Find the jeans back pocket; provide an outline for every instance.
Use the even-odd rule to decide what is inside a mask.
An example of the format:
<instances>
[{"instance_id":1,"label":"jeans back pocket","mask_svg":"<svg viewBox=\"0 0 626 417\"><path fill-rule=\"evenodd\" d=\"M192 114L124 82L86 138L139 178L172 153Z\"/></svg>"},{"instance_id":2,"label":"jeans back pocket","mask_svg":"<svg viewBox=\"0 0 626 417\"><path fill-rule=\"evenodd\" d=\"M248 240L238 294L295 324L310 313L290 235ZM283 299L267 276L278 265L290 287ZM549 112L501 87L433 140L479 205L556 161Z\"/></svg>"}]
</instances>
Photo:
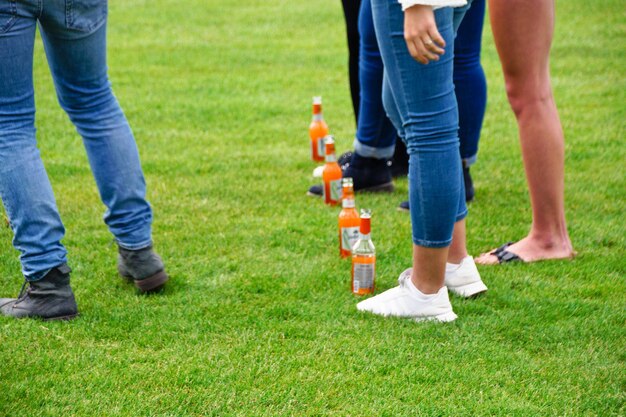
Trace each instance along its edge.
<instances>
[{"instance_id":1,"label":"jeans back pocket","mask_svg":"<svg viewBox=\"0 0 626 417\"><path fill-rule=\"evenodd\" d=\"M66 0L66 25L68 29L76 30L84 32L90 32L96 29L105 21L107 14L107 0Z\"/></svg>"},{"instance_id":2,"label":"jeans back pocket","mask_svg":"<svg viewBox=\"0 0 626 417\"><path fill-rule=\"evenodd\" d=\"M0 0L0 34L5 33L11 28L15 21L17 17L17 7L16 0Z\"/></svg>"}]
</instances>

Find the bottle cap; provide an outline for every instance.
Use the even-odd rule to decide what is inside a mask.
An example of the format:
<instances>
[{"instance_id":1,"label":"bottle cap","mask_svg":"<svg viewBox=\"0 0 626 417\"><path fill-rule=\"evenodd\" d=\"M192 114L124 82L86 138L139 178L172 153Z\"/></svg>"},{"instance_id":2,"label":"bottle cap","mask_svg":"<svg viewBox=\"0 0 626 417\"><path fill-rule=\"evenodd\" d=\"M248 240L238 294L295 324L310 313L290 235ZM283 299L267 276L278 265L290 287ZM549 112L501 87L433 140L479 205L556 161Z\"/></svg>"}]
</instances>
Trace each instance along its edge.
<instances>
[{"instance_id":1,"label":"bottle cap","mask_svg":"<svg viewBox=\"0 0 626 417\"><path fill-rule=\"evenodd\" d=\"M334 139L332 135L328 135L324 138L325 152L326 155L330 155L335 153L335 144Z\"/></svg>"},{"instance_id":2,"label":"bottle cap","mask_svg":"<svg viewBox=\"0 0 626 417\"><path fill-rule=\"evenodd\" d=\"M314 96L313 99L313 104L321 105L322 103L322 97L320 96Z\"/></svg>"},{"instance_id":3,"label":"bottle cap","mask_svg":"<svg viewBox=\"0 0 626 417\"><path fill-rule=\"evenodd\" d=\"M353 179L350 177L343 177L342 180L342 186L345 187L353 187Z\"/></svg>"},{"instance_id":4,"label":"bottle cap","mask_svg":"<svg viewBox=\"0 0 626 417\"><path fill-rule=\"evenodd\" d=\"M368 209L363 209L361 210L360 221L360 232L362 235L366 235L370 234L371 230L371 211Z\"/></svg>"}]
</instances>

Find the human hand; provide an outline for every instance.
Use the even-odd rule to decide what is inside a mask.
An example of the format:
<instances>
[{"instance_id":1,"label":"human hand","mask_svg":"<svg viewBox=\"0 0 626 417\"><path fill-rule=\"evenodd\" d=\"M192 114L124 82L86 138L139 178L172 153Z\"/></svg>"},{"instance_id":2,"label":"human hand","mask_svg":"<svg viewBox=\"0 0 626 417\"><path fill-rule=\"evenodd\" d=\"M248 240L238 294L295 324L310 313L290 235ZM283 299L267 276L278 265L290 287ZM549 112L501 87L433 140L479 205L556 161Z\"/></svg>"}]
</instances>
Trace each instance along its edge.
<instances>
[{"instance_id":1,"label":"human hand","mask_svg":"<svg viewBox=\"0 0 626 417\"><path fill-rule=\"evenodd\" d=\"M445 51L443 49L446 45L437 28L432 7L427 5L415 5L404 10L404 37L411 56L419 62L423 64L427 64L431 61L435 61L439 60L439 55L443 55Z\"/></svg>"}]
</instances>

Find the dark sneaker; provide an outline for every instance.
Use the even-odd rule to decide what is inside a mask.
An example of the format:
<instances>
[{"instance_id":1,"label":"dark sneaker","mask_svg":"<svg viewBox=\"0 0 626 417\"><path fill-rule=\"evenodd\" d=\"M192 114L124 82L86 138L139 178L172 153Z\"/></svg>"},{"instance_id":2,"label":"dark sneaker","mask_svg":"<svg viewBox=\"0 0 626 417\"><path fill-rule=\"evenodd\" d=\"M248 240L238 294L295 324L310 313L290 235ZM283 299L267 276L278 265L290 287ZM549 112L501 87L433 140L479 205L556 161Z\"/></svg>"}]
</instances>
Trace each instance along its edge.
<instances>
[{"instance_id":1,"label":"dark sneaker","mask_svg":"<svg viewBox=\"0 0 626 417\"><path fill-rule=\"evenodd\" d=\"M466 202L470 202L474 200L475 192L472 179L470 173L469 167L463 167L463 173L465 189L465 194Z\"/></svg>"},{"instance_id":2,"label":"dark sneaker","mask_svg":"<svg viewBox=\"0 0 626 417\"><path fill-rule=\"evenodd\" d=\"M340 155L337 161L343 172L349 165L351 161L353 153L352 151L347 151Z\"/></svg>"},{"instance_id":3,"label":"dark sneaker","mask_svg":"<svg viewBox=\"0 0 626 417\"><path fill-rule=\"evenodd\" d=\"M398 207L397 206L398 211L404 211L409 212L410 210L409 201L402 201Z\"/></svg>"},{"instance_id":4,"label":"dark sneaker","mask_svg":"<svg viewBox=\"0 0 626 417\"><path fill-rule=\"evenodd\" d=\"M78 311L74 295L70 286L70 274L71 270L65 263L49 271L42 279L35 281L25 281L17 299L5 298L0 299L0 311L3 315L18 318L40 318L46 320L68 320L78 316Z\"/></svg>"},{"instance_id":5,"label":"dark sneaker","mask_svg":"<svg viewBox=\"0 0 626 417\"><path fill-rule=\"evenodd\" d=\"M160 290L170 278L165 271L163 262L159 255L155 253L152 246L137 250L129 250L118 246L119 253L118 258L118 270L121 276L130 281L133 281L136 287L142 292L152 292Z\"/></svg>"},{"instance_id":6,"label":"dark sneaker","mask_svg":"<svg viewBox=\"0 0 626 417\"><path fill-rule=\"evenodd\" d=\"M352 152L351 159L344 170L342 165L342 177L353 177L354 191L375 192L392 192L394 188L391 172L386 160L362 157ZM321 197L323 194L323 185L315 185L310 187L307 193L308 195Z\"/></svg>"},{"instance_id":7,"label":"dark sneaker","mask_svg":"<svg viewBox=\"0 0 626 417\"><path fill-rule=\"evenodd\" d=\"M396 141L396 145L394 150L394 154L390 162L392 177L396 178L400 177L404 177L408 175L409 163L409 158L406 147L403 141L399 137Z\"/></svg>"}]
</instances>

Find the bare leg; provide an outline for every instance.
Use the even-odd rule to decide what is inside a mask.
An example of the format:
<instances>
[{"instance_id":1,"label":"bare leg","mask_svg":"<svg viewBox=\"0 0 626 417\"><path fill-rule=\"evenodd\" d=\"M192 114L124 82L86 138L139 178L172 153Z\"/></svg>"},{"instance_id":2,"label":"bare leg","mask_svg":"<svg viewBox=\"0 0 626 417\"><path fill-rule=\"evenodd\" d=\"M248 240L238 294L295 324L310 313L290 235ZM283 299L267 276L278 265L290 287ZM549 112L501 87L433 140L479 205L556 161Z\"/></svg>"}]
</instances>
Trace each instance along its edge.
<instances>
[{"instance_id":1,"label":"bare leg","mask_svg":"<svg viewBox=\"0 0 626 417\"><path fill-rule=\"evenodd\" d=\"M418 290L425 294L436 294L444 285L444 279L446 262L448 255L448 247L442 248L431 248L420 246L413 244L413 267L411 277L411 281Z\"/></svg>"},{"instance_id":2,"label":"bare leg","mask_svg":"<svg viewBox=\"0 0 626 417\"><path fill-rule=\"evenodd\" d=\"M459 264L468 254L466 247L466 226L465 219L464 219L455 223L452 242L448 253L447 262L454 264Z\"/></svg>"},{"instance_id":3,"label":"bare leg","mask_svg":"<svg viewBox=\"0 0 626 417\"><path fill-rule=\"evenodd\" d=\"M530 194L533 218L531 229L527 237L510 246L508 250L528 262L546 259L572 258L574 253L567 231L564 209L564 138L550 83L549 55L553 32L555 11L553 0L489 0L492 29L503 69L508 99L517 119L524 163ZM489 264L498 262L494 255L484 254L476 259L476 263Z\"/></svg>"}]
</instances>

